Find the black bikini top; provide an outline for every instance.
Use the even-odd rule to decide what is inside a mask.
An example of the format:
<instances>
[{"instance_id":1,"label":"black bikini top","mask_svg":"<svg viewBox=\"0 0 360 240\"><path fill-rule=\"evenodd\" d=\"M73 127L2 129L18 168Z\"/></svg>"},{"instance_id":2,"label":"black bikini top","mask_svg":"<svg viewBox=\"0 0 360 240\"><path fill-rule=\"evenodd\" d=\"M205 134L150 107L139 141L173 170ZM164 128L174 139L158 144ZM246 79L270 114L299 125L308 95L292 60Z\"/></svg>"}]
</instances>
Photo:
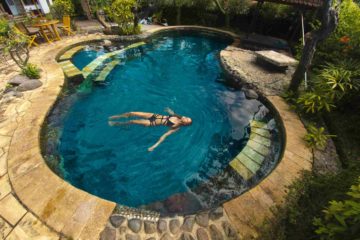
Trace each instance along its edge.
<instances>
[{"instance_id":1,"label":"black bikini top","mask_svg":"<svg viewBox=\"0 0 360 240\"><path fill-rule=\"evenodd\" d=\"M166 116L163 116L158 114L154 114L149 118L150 122L151 127L152 126L156 126L156 120L159 119L161 120L161 124L168 127L172 127L176 124L172 122L170 120L171 117L178 117L176 118L180 119L183 117L180 115L174 114Z\"/></svg>"}]
</instances>

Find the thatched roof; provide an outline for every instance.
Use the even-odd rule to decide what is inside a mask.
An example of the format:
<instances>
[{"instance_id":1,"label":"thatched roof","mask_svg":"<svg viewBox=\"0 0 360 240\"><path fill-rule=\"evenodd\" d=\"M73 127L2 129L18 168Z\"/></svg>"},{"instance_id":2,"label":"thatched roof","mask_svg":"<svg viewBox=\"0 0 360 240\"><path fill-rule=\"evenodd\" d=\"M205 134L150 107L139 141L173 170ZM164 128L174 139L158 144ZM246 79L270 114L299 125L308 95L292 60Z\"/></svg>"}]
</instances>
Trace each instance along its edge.
<instances>
[{"instance_id":1,"label":"thatched roof","mask_svg":"<svg viewBox=\"0 0 360 240\"><path fill-rule=\"evenodd\" d=\"M316 8L322 6L324 0L263 0L266 2L271 2L283 4L290 5L303 6L307 7L311 7Z\"/></svg>"}]
</instances>

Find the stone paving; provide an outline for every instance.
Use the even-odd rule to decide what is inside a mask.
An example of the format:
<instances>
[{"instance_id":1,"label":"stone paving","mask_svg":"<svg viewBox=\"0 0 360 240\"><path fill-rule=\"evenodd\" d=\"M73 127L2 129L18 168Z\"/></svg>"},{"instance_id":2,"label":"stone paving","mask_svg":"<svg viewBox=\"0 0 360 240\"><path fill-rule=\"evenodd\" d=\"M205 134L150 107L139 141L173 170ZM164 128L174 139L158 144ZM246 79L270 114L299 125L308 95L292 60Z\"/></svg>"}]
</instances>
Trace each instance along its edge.
<instances>
[{"instance_id":1,"label":"stone paving","mask_svg":"<svg viewBox=\"0 0 360 240\"><path fill-rule=\"evenodd\" d=\"M239 239L237 232L231 225L228 220L227 216L224 212L222 207L209 211L202 212L195 215L179 216L168 218L161 218L156 221L152 221L135 218L127 218L120 214L113 214L101 236L101 240L113 240L117 239L136 240L144 239L149 240L159 239L164 240L176 239L185 240L197 239L200 240L220 240L222 239L235 240Z\"/></svg>"},{"instance_id":2,"label":"stone paving","mask_svg":"<svg viewBox=\"0 0 360 240\"><path fill-rule=\"evenodd\" d=\"M221 61L223 66L229 73L231 75L237 79L239 84L243 85L247 85L251 88L255 89L262 94L266 96L279 96L288 85L290 81L292 75L295 69L293 66L289 66L285 71L279 71L273 67L266 66L262 65L257 62L256 52L240 48L229 46L220 53L221 57Z\"/></svg>"},{"instance_id":3,"label":"stone paving","mask_svg":"<svg viewBox=\"0 0 360 240\"><path fill-rule=\"evenodd\" d=\"M99 34L83 36L77 36L50 44L45 44L31 51L31 62L39 65L43 71L41 80L43 84L40 88L25 93L20 97L2 97L0 104L0 239L59 239L65 237L69 237L73 239L98 239L102 231L101 239L247 239L256 237L258 228L266 218L272 218L271 207L282 203L286 192L286 187L305 169L312 169L312 154L305 144L303 137L306 132L297 115L291 111L288 105L279 96L269 96L268 99L282 118L286 137L286 143L283 159L274 170L261 183L242 195L224 204L217 209L211 211L189 216L176 216L172 218L162 218L151 221L131 216L125 216L116 212L114 203L104 200L73 187L51 172L45 163L40 153L39 136L42 124L47 112L52 106L61 90L65 79L60 66L54 59L60 51L68 45L90 40L107 38ZM233 72L240 63L234 61L234 66L227 61L227 69ZM219 214L214 217L214 211ZM152 29L150 34L157 31ZM161 29L173 29L171 27ZM195 29L199 27L189 27Z\"/></svg>"},{"instance_id":4,"label":"stone paving","mask_svg":"<svg viewBox=\"0 0 360 240\"><path fill-rule=\"evenodd\" d=\"M99 211L102 200L78 190L67 184L48 169L41 156L38 138L41 125L48 108L52 105L63 84L64 76L55 59L57 52L68 45L77 42L102 37L98 35L88 35L69 38L52 44L45 44L31 50L31 62L40 66L43 71L41 80L43 86L32 91L25 92L18 98L4 94L0 100L0 239L58 239L63 235L71 236L84 239L98 239L100 233L108 218L105 211L99 214L100 218L91 216ZM82 199L83 205L78 205L74 202L75 192L79 192L78 199ZM113 211L115 204L109 202L108 215ZM14 74L8 74L1 80L6 83ZM96 226L89 225L85 230L85 223L91 223ZM101 216L103 216L103 226L101 226Z\"/></svg>"}]
</instances>

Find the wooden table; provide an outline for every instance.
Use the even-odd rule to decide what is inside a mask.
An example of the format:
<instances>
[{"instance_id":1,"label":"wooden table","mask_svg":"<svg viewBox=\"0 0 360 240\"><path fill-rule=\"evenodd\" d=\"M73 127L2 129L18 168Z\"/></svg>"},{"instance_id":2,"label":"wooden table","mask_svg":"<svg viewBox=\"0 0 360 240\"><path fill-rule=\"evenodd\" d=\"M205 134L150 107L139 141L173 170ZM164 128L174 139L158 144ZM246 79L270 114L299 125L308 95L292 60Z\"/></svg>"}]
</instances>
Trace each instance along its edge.
<instances>
[{"instance_id":1,"label":"wooden table","mask_svg":"<svg viewBox=\"0 0 360 240\"><path fill-rule=\"evenodd\" d=\"M60 22L57 20L46 20L48 21L40 22L36 23L31 26L38 28L40 28L39 29L41 33L48 43L50 43L52 42L48 37L44 30L48 29L52 34L56 40L61 40L61 38L57 30L56 24ZM52 32L51 30L52 28Z\"/></svg>"}]
</instances>

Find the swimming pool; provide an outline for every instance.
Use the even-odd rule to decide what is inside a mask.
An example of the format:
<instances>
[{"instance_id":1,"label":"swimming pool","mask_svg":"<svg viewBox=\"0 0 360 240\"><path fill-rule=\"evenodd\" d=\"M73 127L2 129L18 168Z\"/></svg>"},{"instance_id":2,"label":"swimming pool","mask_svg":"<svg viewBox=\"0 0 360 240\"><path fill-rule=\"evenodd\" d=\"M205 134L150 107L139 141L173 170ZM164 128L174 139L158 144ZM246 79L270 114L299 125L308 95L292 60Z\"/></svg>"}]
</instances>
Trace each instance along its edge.
<instances>
[{"instance_id":1,"label":"swimming pool","mask_svg":"<svg viewBox=\"0 0 360 240\"><path fill-rule=\"evenodd\" d=\"M225 75L219 63L218 55L220 51L230 44L232 40L216 35L184 31L177 32L173 31L157 35L149 39L143 44L118 44L107 49L95 44L88 47L74 56L72 62L87 75L87 80L80 86L70 88L58 102L49 115L43 138L46 139L43 151L50 166L66 180L75 186L100 197L128 206L157 210L164 214L195 212L202 209L213 207L242 193L258 182L274 168L280 155L282 142L277 122L270 110L259 100L246 98L243 91L233 87ZM107 121L109 116L130 111L143 111L163 114L166 107L173 109L176 113L193 118L192 126L185 127L170 137L151 153L147 151L167 129L163 127L150 128L134 125L127 127L110 127ZM266 153L252 177L243 177L232 163L233 159L247 146L251 137L252 122L264 124L269 142ZM127 46L133 46L124 51L120 51Z\"/></svg>"}]
</instances>

